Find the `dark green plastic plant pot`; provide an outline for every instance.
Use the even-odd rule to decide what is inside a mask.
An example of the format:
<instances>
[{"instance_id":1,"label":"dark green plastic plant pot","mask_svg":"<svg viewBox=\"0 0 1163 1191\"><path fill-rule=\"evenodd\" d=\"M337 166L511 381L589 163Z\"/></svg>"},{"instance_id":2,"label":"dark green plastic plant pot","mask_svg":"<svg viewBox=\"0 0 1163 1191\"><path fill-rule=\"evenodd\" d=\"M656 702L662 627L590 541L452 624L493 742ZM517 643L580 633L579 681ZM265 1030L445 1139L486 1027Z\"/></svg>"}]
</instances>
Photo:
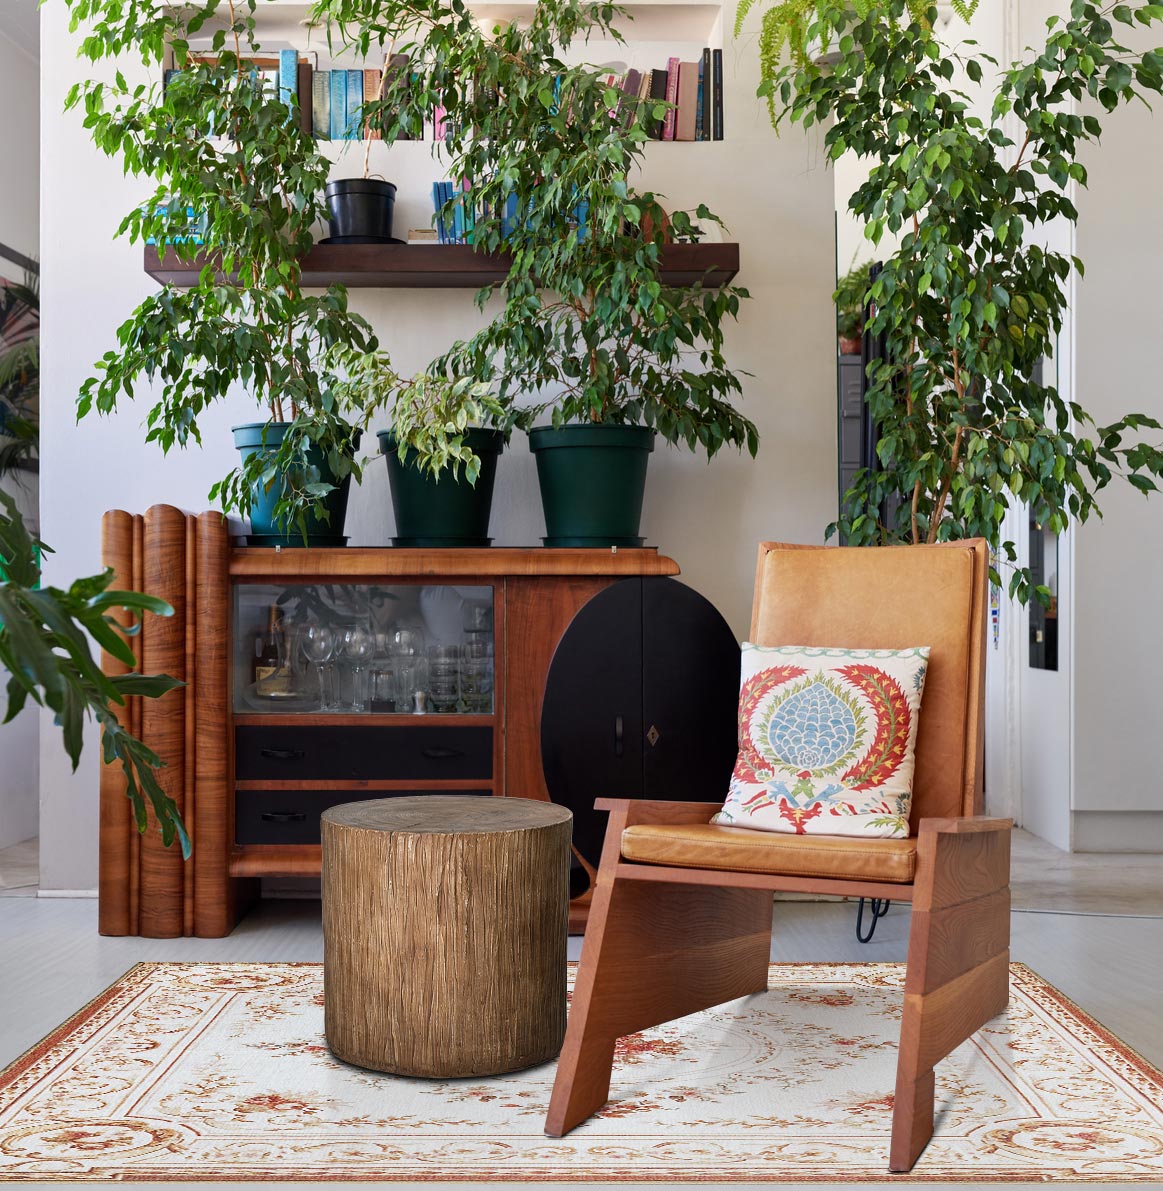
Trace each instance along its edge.
<instances>
[{"instance_id":1,"label":"dark green plastic plant pot","mask_svg":"<svg viewBox=\"0 0 1163 1191\"><path fill-rule=\"evenodd\" d=\"M350 485L350 476L346 476L320 503L330 516L327 521L314 514L307 517L307 543L296 527L276 522L273 509L282 498L285 490L283 482L277 481L267 491L259 487L253 492L250 514L252 537L289 547L329 545L342 547L347 540L343 533ZM276 453L289 427L289 423L271 422L240 425L232 428L236 447L242 456L244 462L257 452ZM307 450L307 466L312 474L304 478L307 482L320 481L330 483L336 482L320 449L313 445ZM358 448L358 435L352 442L352 453Z\"/></svg>"},{"instance_id":2,"label":"dark green plastic plant pot","mask_svg":"<svg viewBox=\"0 0 1163 1191\"><path fill-rule=\"evenodd\" d=\"M649 455L654 446L655 430L640 426L589 424L534 428L529 434L530 449L535 455L546 526L545 545L549 547L573 547L642 546L643 540L639 533Z\"/></svg>"},{"instance_id":3,"label":"dark green plastic plant pot","mask_svg":"<svg viewBox=\"0 0 1163 1191\"><path fill-rule=\"evenodd\" d=\"M480 459L480 471L475 486L464 479L462 469L457 479L447 469L437 477L418 468L415 452L408 452L406 461L401 461L393 432L381 431L377 435L387 466L397 531L392 540L394 546L421 548L487 547L492 541L488 534L497 461L504 448L504 432L477 428L467 431L465 442Z\"/></svg>"}]
</instances>

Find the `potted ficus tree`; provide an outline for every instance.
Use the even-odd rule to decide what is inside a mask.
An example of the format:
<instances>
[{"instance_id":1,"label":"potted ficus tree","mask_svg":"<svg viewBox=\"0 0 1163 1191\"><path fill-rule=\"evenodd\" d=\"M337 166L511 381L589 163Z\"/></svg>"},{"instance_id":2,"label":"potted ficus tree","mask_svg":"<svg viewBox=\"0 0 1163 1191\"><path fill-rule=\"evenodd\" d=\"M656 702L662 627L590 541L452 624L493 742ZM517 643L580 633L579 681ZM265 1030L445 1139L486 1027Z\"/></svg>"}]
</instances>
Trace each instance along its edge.
<instances>
[{"instance_id":1,"label":"potted ficus tree","mask_svg":"<svg viewBox=\"0 0 1163 1191\"><path fill-rule=\"evenodd\" d=\"M260 51L252 15L256 0L227 0L199 8L128 9L114 0L69 0L75 21L93 22L81 53L95 62L110 56L136 54L147 67L160 68L168 47L177 69L165 82L139 88L125 79L78 82L69 93L68 106L82 108L95 145L154 186L153 194L123 219L120 232L187 260L205 252L207 264L188 290L167 285L144 300L117 331L118 347L106 353L79 395L78 414L109 413L144 380L156 383L157 400L147 416L147 438L165 450L201 442L199 419L206 408L242 388L254 398L264 416L234 429L242 463L214 485L210 494L226 510L250 516L254 543L292 545L340 542L349 482L361 472L356 450L366 411L336 399L340 377L328 363L333 348L375 351L376 340L367 322L348 310L346 289L336 284L319 294L303 291L301 261L325 212L323 197L329 165L278 92L266 86L253 64ZM212 28L211 51L190 52L190 37Z\"/></svg>"},{"instance_id":2,"label":"potted ficus tree","mask_svg":"<svg viewBox=\"0 0 1163 1191\"><path fill-rule=\"evenodd\" d=\"M1099 512L1098 493L1118 474L1146 493L1163 473L1163 452L1140 434L1161 428L1155 419L1131 413L1105 427L1040 379L1039 361L1052 355L1068 302L1066 281L1081 262L1045 246L1037 232L1052 221L1078 219L1069 191L1088 180L1079 147L1101 136L1102 119L1075 106L1093 99L1104 111L1163 90L1163 50L1138 54L1119 43L1119 28L1163 23L1163 5L1102 5L1074 0L1068 17L1050 19L1045 44L998 75L987 117L978 116L952 80L959 75L980 84L992 60L946 51L934 30L935 7L918 20L907 0L881 0L862 18L843 0L814 0L815 17L836 30L840 54L826 70L802 58L773 64L760 88L776 105L777 122L828 123L824 139L832 158L851 151L872 163L868 179L848 201L875 245L889 232L900 238L868 292L876 310L869 329L887 348L868 368L869 417L880 427L879 466L858 473L836 526L854 544L935 542L982 535L1012 565L1018 550L1002 536L1003 518L1013 502L1024 502L1053 533ZM1050 598L1027 568L1013 567L1008 590L1021 600Z\"/></svg>"},{"instance_id":3,"label":"potted ficus tree","mask_svg":"<svg viewBox=\"0 0 1163 1191\"><path fill-rule=\"evenodd\" d=\"M365 53L376 44L407 56L413 68L368 109L368 119L391 144L435 106L448 111L443 152L449 175L463 184L457 197L477 251L510 253L512 265L504 281L477 294L479 306L498 296L503 307L479 332L441 355L429 370L432 377L488 385L507 423L532 428L550 545L636 544L647 461L656 436L713 454L725 444L757 450L756 428L730 403L742 387L724 358L724 327L746 295L740 288L667 287L660 273L664 240L695 240L714 216L704 208L666 216L653 193L633 194L626 181L642 158L647 114L638 99L608 86L597 69L565 62L570 45L591 36L612 37L617 10L568 0L539 0L519 22L481 25L468 10L452 11L439 0L322 0L314 14L341 29Z\"/></svg>"},{"instance_id":4,"label":"potted ficus tree","mask_svg":"<svg viewBox=\"0 0 1163 1191\"><path fill-rule=\"evenodd\" d=\"M839 349L841 354L860 354L865 319L866 297L870 283L868 262L855 263L838 282L833 298L836 308Z\"/></svg>"}]
</instances>

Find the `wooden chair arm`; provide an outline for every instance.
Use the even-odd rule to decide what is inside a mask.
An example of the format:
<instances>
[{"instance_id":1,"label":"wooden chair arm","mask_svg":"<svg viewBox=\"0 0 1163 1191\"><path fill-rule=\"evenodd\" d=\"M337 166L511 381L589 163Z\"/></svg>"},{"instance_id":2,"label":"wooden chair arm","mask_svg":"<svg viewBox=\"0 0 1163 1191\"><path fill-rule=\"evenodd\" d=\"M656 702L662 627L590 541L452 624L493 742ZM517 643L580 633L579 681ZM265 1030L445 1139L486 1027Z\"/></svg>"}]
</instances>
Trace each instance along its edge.
<instances>
[{"instance_id":1,"label":"wooden chair arm","mask_svg":"<svg viewBox=\"0 0 1163 1191\"><path fill-rule=\"evenodd\" d=\"M968 816L953 818L930 818L921 820L918 831L918 837L934 833L949 834L947 833L966 834L983 832L1010 831L1014 824L1012 819L980 816Z\"/></svg>"},{"instance_id":2,"label":"wooden chair arm","mask_svg":"<svg viewBox=\"0 0 1163 1191\"><path fill-rule=\"evenodd\" d=\"M595 801L595 810L612 812L611 822L624 816L621 827L639 824L663 824L678 825L709 822L712 816L722 809L722 802L677 802L630 799L600 798Z\"/></svg>"}]
</instances>

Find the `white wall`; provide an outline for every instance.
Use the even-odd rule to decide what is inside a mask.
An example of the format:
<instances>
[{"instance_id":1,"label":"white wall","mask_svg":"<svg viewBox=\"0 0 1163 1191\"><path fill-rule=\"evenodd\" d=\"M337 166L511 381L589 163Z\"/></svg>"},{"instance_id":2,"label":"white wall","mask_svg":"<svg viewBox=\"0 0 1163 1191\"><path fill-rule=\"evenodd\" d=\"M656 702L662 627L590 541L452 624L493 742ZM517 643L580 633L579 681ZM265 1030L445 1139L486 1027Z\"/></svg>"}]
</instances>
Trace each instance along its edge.
<instances>
[{"instance_id":1,"label":"white wall","mask_svg":"<svg viewBox=\"0 0 1163 1191\"><path fill-rule=\"evenodd\" d=\"M1163 782L1155 751L1163 715L1163 619L1157 614L1163 589L1163 497L1146 498L1124 483L1116 482L1099 497L1104 516L1076 530L1075 772L1073 805L1078 847L1163 849ZM1078 191L1077 253L1086 264L1086 276L1077 283L1076 399L1102 423L1134 410L1163 420L1163 391L1158 360L1158 278L1163 272L1163 238L1158 197L1163 186L1163 114L1136 103L1109 116L1094 108L1105 128L1101 144L1085 151L1090 187ZM1127 38L1141 51L1159 43L1159 28ZM1145 820L1141 812L1154 812L1158 818Z\"/></svg>"},{"instance_id":2,"label":"white wall","mask_svg":"<svg viewBox=\"0 0 1163 1191\"><path fill-rule=\"evenodd\" d=\"M2 144L5 159L3 189L0 195L0 242L31 256L36 256L39 243L38 167L39 153L38 65L34 57L5 34L0 31L0 110L3 114ZM0 269L11 270L12 266L0 258Z\"/></svg>"},{"instance_id":3,"label":"white wall","mask_svg":"<svg viewBox=\"0 0 1163 1191\"><path fill-rule=\"evenodd\" d=\"M33 259L39 255L39 150L38 65L33 55L0 32L0 110L3 114L3 133L0 142L5 162L3 187L0 193L0 242ZM37 835L38 757L38 719L36 710L27 708L11 723L0 727L0 849ZM33 527L37 517L37 486L34 477L25 473L4 480L4 486L16 499L22 514ZM22 281L22 271L15 264L0 256L0 275Z\"/></svg>"},{"instance_id":4,"label":"white wall","mask_svg":"<svg viewBox=\"0 0 1163 1191\"><path fill-rule=\"evenodd\" d=\"M777 139L754 92L757 80L752 41L727 44L726 142L651 146L648 180L680 207L703 200L725 217L743 252L739 281L754 295L728 345L733 364L748 371L744 409L759 425L764 442L757 462L725 453L712 462L664 447L653 456L643 526L649 541L680 561L685 579L719 605L740 636L747 630L756 544L762 537L817 543L836 511L834 322L831 303L833 247L832 178L821 164L818 142L793 129ZM110 506L140 511L161 500L193 510L205 508L207 488L232 465L229 426L250 416L245 401L215 412L205 423L206 450L164 458L143 444L144 399L110 419L75 426L71 405L94 360L114 343L115 326L154 285L141 271L141 249L110 240L119 217L145 192L93 150L76 114L61 115L63 96L80 74L64 4L55 2L43 8L44 222L54 232L44 245L45 418L43 455L45 536L57 550L49 573L58 580L99 567L99 516ZM80 774L73 777L55 739L43 744L42 885L51 888L91 888L96 881L97 752L90 751ZM455 335L468 333L478 322L469 291L353 292L353 305L371 317L401 367L422 365ZM498 544L537 544L543 529L532 458L519 438L502 459L492 529ZM396 210L401 228L428 223L430 183L437 175L418 145L383 150L373 167L401 183ZM353 499L347 527L354 544L385 544L393 531L384 469L376 465ZM85 195L84 218L77 218L76 193Z\"/></svg>"}]
</instances>

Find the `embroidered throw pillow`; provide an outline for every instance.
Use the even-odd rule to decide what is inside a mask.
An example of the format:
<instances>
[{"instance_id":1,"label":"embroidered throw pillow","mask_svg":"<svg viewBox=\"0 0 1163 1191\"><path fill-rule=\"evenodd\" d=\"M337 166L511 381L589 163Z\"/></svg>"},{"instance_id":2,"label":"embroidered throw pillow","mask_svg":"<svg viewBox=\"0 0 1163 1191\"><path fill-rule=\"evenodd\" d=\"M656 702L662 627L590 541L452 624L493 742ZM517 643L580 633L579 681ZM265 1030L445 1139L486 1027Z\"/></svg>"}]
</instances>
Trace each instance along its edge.
<instances>
[{"instance_id":1,"label":"embroidered throw pillow","mask_svg":"<svg viewBox=\"0 0 1163 1191\"><path fill-rule=\"evenodd\" d=\"M928 647L899 650L852 650L800 647L765 647L743 643L739 711L739 751L724 808L711 820L717 824L786 833L878 837L907 837L919 711L929 653Z\"/></svg>"}]
</instances>

